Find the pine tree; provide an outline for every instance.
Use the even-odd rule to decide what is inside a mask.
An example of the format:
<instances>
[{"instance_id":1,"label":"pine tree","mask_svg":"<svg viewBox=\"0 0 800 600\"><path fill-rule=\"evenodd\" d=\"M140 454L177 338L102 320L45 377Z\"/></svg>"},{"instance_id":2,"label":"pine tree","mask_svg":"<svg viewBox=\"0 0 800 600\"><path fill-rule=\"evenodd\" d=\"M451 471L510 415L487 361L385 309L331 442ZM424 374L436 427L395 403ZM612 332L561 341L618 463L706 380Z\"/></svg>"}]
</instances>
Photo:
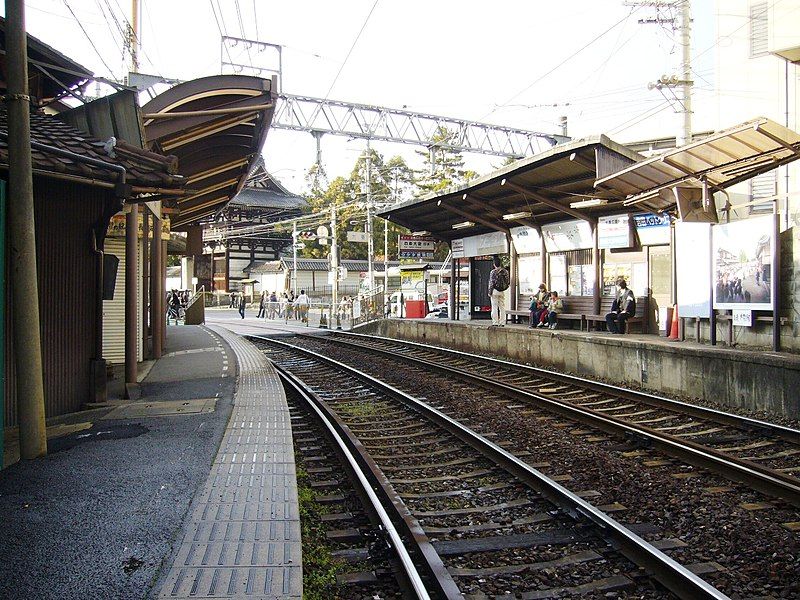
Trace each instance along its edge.
<instances>
[{"instance_id":1,"label":"pine tree","mask_svg":"<svg viewBox=\"0 0 800 600\"><path fill-rule=\"evenodd\" d=\"M419 155L423 156L425 167L416 180L417 191L416 196L420 197L466 183L478 176L475 172L464 168L464 160L462 154L448 147L456 143L456 132L450 131L443 126L439 126L433 137L429 152L416 151Z\"/></svg>"}]
</instances>

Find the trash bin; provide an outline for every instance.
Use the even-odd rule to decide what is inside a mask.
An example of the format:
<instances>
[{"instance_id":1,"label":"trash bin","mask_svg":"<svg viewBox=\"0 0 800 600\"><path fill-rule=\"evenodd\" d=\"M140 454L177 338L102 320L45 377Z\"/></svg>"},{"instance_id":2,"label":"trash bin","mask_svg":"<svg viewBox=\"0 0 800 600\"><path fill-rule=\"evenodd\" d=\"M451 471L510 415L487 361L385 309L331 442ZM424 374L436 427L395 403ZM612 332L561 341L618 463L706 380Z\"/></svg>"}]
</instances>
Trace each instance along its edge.
<instances>
[{"instance_id":1,"label":"trash bin","mask_svg":"<svg viewBox=\"0 0 800 600\"><path fill-rule=\"evenodd\" d=\"M405 314L406 318L424 318L426 315L426 302L423 300L407 300L405 303Z\"/></svg>"}]
</instances>

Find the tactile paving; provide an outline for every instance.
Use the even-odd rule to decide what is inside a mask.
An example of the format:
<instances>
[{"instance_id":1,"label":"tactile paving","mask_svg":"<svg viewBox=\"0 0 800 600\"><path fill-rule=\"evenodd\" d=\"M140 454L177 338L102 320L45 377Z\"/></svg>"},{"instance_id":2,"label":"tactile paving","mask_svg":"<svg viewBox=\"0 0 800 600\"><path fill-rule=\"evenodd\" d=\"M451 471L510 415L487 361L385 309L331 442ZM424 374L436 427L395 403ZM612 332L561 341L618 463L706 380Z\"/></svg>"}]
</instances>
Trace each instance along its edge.
<instances>
[{"instance_id":1,"label":"tactile paving","mask_svg":"<svg viewBox=\"0 0 800 600\"><path fill-rule=\"evenodd\" d=\"M252 344L226 330L214 328L215 334L224 338L234 351L238 364L238 382L233 411L207 481L194 500L174 562L160 592L160 598L186 599L221 598L298 599L302 597L302 571L300 525L290 416L284 392L274 368Z\"/></svg>"}]
</instances>

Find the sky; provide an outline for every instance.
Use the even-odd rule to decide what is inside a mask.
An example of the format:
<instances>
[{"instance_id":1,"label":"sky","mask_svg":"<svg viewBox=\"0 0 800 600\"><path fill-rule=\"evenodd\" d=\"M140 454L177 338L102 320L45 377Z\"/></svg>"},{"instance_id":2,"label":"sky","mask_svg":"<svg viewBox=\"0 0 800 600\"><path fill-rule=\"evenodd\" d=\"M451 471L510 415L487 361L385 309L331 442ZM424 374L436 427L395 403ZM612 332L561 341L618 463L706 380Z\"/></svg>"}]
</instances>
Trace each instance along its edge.
<instances>
[{"instance_id":1,"label":"sky","mask_svg":"<svg viewBox=\"0 0 800 600\"><path fill-rule=\"evenodd\" d=\"M663 75L676 73L681 57L675 32L667 25L640 24L638 20L656 16L653 8L632 6L623 0L571 0L563 3L540 0L495 0L491 3L468 0L346 0L294 0L286 3L263 0L142 0L140 71L183 80L221 73L221 33L282 46L282 90L288 93L400 108L559 134L559 117L567 116L569 136L582 137L604 133L619 142L674 135L679 131L682 117L674 112L678 105L647 85ZM120 79L129 69L119 30L130 20L131 0L27 0L27 31L102 76ZM713 0L692 0L695 131L712 111L714 50ZM267 166L291 191L303 191L305 173L315 160L315 143L310 133L271 130L264 151ZM323 163L329 178L348 174L366 141L326 135L322 141ZM232 59L267 69L277 68L276 52L229 48ZM374 142L372 146L387 157L400 153L416 169L423 165L413 146ZM502 164L503 158L466 155L467 166L483 174Z\"/></svg>"}]
</instances>

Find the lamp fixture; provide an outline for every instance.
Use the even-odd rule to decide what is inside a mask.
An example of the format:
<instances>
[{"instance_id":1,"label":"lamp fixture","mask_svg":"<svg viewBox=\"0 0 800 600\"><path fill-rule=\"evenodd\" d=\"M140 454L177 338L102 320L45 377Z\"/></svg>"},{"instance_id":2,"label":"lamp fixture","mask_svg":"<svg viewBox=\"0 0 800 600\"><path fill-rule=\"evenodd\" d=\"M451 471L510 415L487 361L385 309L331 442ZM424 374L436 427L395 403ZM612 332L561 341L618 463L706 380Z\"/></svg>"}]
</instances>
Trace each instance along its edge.
<instances>
[{"instance_id":1,"label":"lamp fixture","mask_svg":"<svg viewBox=\"0 0 800 600\"><path fill-rule=\"evenodd\" d=\"M467 228L472 227L476 224L475 223L471 221L466 221L462 222L456 223L452 225L452 229L463 229Z\"/></svg>"},{"instance_id":2,"label":"lamp fixture","mask_svg":"<svg viewBox=\"0 0 800 600\"><path fill-rule=\"evenodd\" d=\"M594 198L589 198L587 199L571 203L570 207L574 209L577 208L586 208L605 205L608 203L608 199Z\"/></svg>"},{"instance_id":3,"label":"lamp fixture","mask_svg":"<svg viewBox=\"0 0 800 600\"><path fill-rule=\"evenodd\" d=\"M519 211L521 212L512 213L503 215L503 220L515 220L523 218L528 218L532 216L532 213L529 211Z\"/></svg>"},{"instance_id":4,"label":"lamp fixture","mask_svg":"<svg viewBox=\"0 0 800 600\"><path fill-rule=\"evenodd\" d=\"M431 231L422 230L420 231L415 231L411 232L412 237L413 236L427 236L431 234Z\"/></svg>"}]
</instances>

